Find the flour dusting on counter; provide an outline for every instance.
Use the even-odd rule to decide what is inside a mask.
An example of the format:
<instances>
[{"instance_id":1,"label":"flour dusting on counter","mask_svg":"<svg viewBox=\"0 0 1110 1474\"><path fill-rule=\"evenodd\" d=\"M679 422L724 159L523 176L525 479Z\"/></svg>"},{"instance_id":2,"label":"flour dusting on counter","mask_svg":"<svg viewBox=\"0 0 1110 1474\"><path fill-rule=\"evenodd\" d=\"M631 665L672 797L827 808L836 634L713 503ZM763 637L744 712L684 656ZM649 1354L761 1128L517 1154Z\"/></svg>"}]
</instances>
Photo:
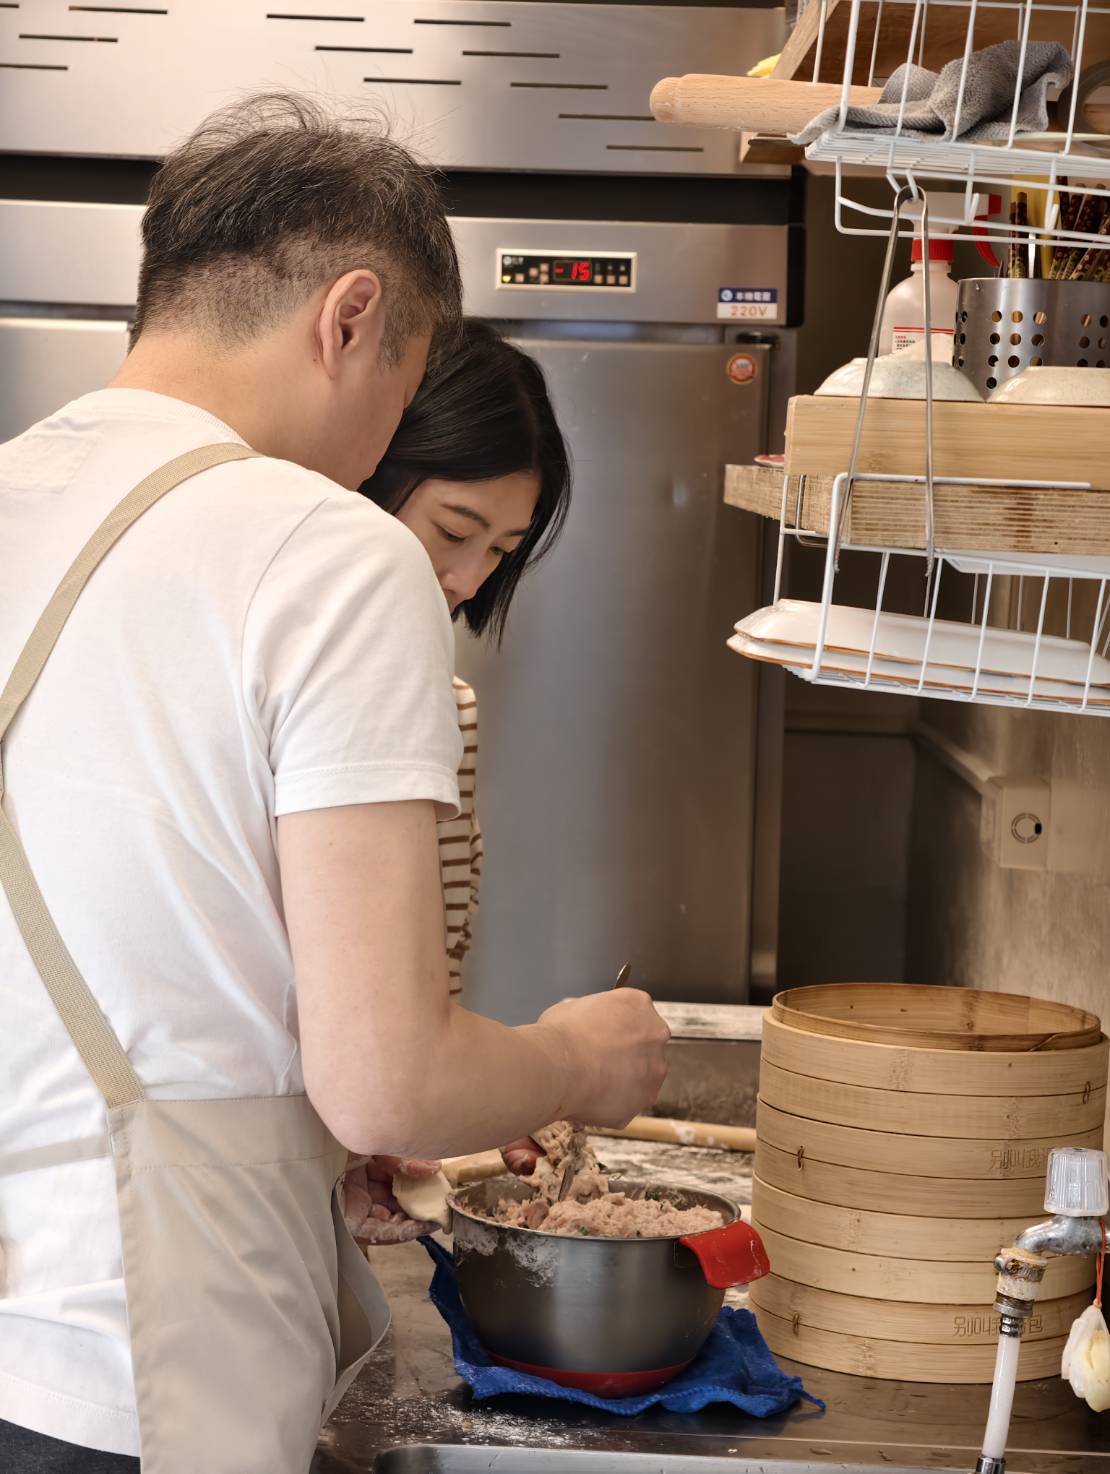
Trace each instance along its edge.
<instances>
[{"instance_id":1,"label":"flour dusting on counter","mask_svg":"<svg viewBox=\"0 0 1110 1474\"><path fill-rule=\"evenodd\" d=\"M610 1175L635 1181L651 1181L663 1186L718 1194L744 1209L751 1209L752 1157L748 1154L709 1148L678 1146L669 1143L641 1142L621 1138L591 1137L590 1143L603 1167Z\"/></svg>"}]
</instances>

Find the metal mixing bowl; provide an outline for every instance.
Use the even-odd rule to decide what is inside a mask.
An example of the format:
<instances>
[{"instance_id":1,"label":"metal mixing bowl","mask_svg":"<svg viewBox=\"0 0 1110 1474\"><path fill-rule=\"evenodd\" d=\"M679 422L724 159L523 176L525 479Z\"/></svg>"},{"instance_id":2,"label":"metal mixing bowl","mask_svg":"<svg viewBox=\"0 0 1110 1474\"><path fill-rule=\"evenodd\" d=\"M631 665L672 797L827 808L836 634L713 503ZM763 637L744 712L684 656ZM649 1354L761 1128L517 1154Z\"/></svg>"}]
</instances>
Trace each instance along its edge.
<instances>
[{"instance_id":1,"label":"metal mixing bowl","mask_svg":"<svg viewBox=\"0 0 1110 1474\"><path fill-rule=\"evenodd\" d=\"M699 1353L721 1309L725 1288L761 1277L770 1269L758 1234L741 1220L734 1204L712 1193L674 1188L661 1191L677 1207L707 1206L721 1212L725 1227L679 1238L621 1239L558 1235L492 1223L483 1214L508 1196L523 1201L531 1191L514 1178L495 1178L452 1194L455 1263L462 1302L488 1353L499 1362L604 1396L633 1395L658 1387L678 1374Z\"/></svg>"}]
</instances>

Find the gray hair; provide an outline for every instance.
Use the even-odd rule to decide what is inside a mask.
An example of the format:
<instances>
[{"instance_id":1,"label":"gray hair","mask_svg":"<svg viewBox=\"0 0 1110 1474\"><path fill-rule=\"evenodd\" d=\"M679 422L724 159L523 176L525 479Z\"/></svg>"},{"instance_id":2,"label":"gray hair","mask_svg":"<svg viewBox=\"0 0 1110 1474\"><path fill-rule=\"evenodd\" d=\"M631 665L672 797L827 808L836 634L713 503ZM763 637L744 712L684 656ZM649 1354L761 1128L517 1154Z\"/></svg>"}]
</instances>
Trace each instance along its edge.
<instances>
[{"instance_id":1,"label":"gray hair","mask_svg":"<svg viewBox=\"0 0 1110 1474\"><path fill-rule=\"evenodd\" d=\"M132 342L147 328L188 323L224 344L244 343L291 312L321 285L355 269L371 269L381 278L386 315L382 355L396 363L414 332L452 333L461 317L461 283L454 245L433 172L387 136L380 124L334 115L307 97L291 94L262 94L218 112L167 157L154 179L142 228L144 248Z\"/></svg>"}]
</instances>

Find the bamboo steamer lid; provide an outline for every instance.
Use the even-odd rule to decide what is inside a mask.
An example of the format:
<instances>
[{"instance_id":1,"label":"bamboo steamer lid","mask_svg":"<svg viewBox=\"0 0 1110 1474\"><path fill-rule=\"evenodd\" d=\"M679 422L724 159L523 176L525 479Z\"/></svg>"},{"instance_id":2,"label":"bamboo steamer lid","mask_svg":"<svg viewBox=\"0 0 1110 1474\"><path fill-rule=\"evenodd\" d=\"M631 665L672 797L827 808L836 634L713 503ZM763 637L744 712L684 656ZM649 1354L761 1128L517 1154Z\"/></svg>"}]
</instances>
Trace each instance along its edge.
<instances>
[{"instance_id":1,"label":"bamboo steamer lid","mask_svg":"<svg viewBox=\"0 0 1110 1474\"><path fill-rule=\"evenodd\" d=\"M1011 1096L955 1095L876 1089L859 1085L850 1085L784 1070L769 1061L760 1060L760 1097L778 1109L800 1117L866 1130L880 1124L884 1130L919 1137L1025 1140L1031 1138L1053 1138L1101 1127L1106 1111L1106 1084L1074 1093L1042 1096Z\"/></svg>"},{"instance_id":2,"label":"bamboo steamer lid","mask_svg":"<svg viewBox=\"0 0 1110 1474\"><path fill-rule=\"evenodd\" d=\"M964 1051L891 1044L819 1034L800 1029L768 1009L763 1018L761 1061L783 1069L847 1085L926 1094L1005 1097L1075 1095L1105 1086L1110 1042L1103 1036L1094 1043L1072 1049L972 1053Z\"/></svg>"},{"instance_id":3,"label":"bamboo steamer lid","mask_svg":"<svg viewBox=\"0 0 1110 1474\"><path fill-rule=\"evenodd\" d=\"M818 1330L903 1343L948 1346L983 1345L995 1349L999 1332L999 1317L992 1306L881 1302L796 1284L772 1274L752 1284L748 1299L754 1309ZM1090 1292L1085 1290L1065 1297L1038 1301L1023 1336L1030 1341L1066 1337L1074 1320L1091 1304Z\"/></svg>"},{"instance_id":4,"label":"bamboo steamer lid","mask_svg":"<svg viewBox=\"0 0 1110 1474\"><path fill-rule=\"evenodd\" d=\"M988 1383L992 1380L996 1350L994 1345L935 1346L922 1343L902 1343L861 1335L849 1335L810 1327L760 1310L757 1317L761 1332L775 1355L802 1363L854 1375L894 1380L965 1384ZM1017 1380L1024 1381L1058 1376L1065 1337L1059 1336L1022 1344Z\"/></svg>"},{"instance_id":5,"label":"bamboo steamer lid","mask_svg":"<svg viewBox=\"0 0 1110 1474\"><path fill-rule=\"evenodd\" d=\"M1097 1044L1101 1036L1100 1022L1093 1014L1053 1001L974 989L909 984L845 983L796 988L779 993L772 1002L772 1016L804 1032L897 1045L971 1052L1016 1052L1072 1049Z\"/></svg>"}]
</instances>

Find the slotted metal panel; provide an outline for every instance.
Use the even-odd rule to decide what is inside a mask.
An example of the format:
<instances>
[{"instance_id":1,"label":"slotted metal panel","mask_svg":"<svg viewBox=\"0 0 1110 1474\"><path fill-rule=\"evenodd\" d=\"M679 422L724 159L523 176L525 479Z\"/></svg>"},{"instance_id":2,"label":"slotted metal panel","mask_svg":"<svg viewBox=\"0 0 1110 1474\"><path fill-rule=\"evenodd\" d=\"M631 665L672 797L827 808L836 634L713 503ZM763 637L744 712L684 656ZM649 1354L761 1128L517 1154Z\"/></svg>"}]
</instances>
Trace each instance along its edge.
<instances>
[{"instance_id":1,"label":"slotted metal panel","mask_svg":"<svg viewBox=\"0 0 1110 1474\"><path fill-rule=\"evenodd\" d=\"M748 226L662 222L621 223L467 217L451 216L451 227L459 255L466 311L495 320L577 321L587 312L593 322L719 324L718 286L741 269L775 299L760 320L770 326L781 326L789 314L788 227L781 225ZM110 317L125 317L134 303L139 266L142 206L0 199L0 303L21 314L82 304L85 309L105 309ZM531 288L524 295L504 283L497 263L503 249L521 249L573 253L636 251L636 285L631 291L581 293L560 288Z\"/></svg>"},{"instance_id":2,"label":"slotted metal panel","mask_svg":"<svg viewBox=\"0 0 1110 1474\"><path fill-rule=\"evenodd\" d=\"M157 159L213 109L252 89L297 89L356 104L388 120L396 136L437 164L448 167L621 172L732 173L737 170L735 136L725 131L671 128L651 120L647 97L660 76L691 71L740 72L782 45L782 11L526 2L517 0L149 0L73 4L65 0L10 0L0 7L0 150Z\"/></svg>"}]
</instances>

